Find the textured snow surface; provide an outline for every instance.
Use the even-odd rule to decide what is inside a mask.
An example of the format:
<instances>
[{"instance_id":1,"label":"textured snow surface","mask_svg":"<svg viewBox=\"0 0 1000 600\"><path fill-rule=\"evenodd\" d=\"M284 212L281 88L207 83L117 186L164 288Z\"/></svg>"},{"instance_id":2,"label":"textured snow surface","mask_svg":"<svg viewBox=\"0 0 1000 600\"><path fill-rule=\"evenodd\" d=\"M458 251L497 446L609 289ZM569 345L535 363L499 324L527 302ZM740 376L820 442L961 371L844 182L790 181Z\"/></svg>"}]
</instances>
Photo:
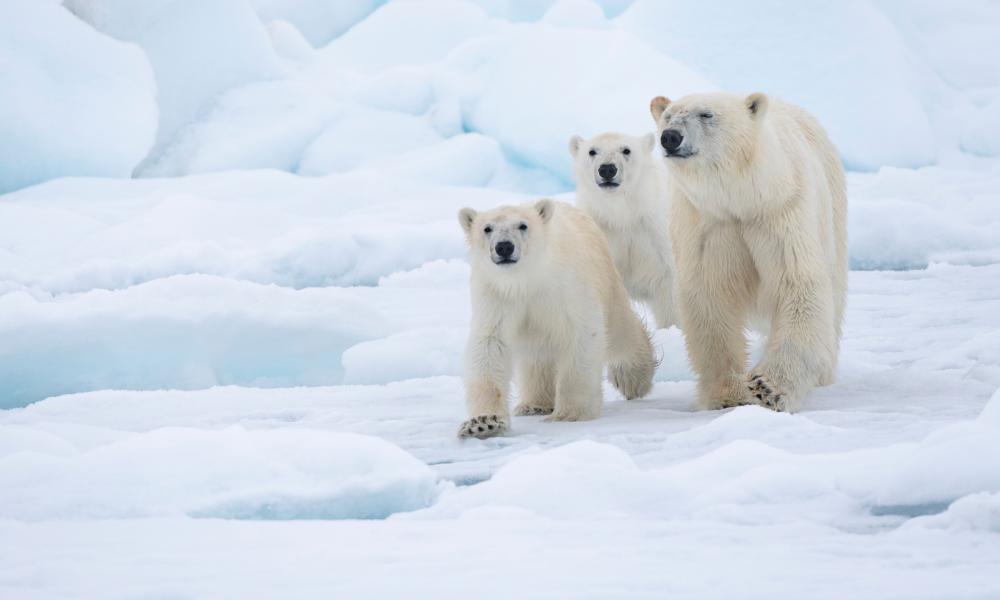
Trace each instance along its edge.
<instances>
[{"instance_id":1,"label":"textured snow surface","mask_svg":"<svg viewBox=\"0 0 1000 600\"><path fill-rule=\"evenodd\" d=\"M148 59L139 48L101 35L51 0L6 0L0 4L0 194L60 176L86 176L131 177L133 169L147 155L156 134L157 90Z\"/></svg>"},{"instance_id":2,"label":"textured snow surface","mask_svg":"<svg viewBox=\"0 0 1000 600\"><path fill-rule=\"evenodd\" d=\"M826 5L638 0L478 1L166 0L13 0L0 4L0 553L0 598L753 598L992 599L1000 597L1000 83L1000 7L989 1L857 0ZM649 131L648 98L705 89L764 90L804 105L826 124L848 167L851 275L838 381L811 394L798 415L778 414L756 407L701 412L678 329L652 334L662 362L650 397L625 403L608 384L602 417L584 424L518 417L509 436L484 441L455 439L462 418L462 352L469 321L468 266L455 212L552 196L572 202L567 138L615 129L637 134Z\"/></svg>"},{"instance_id":3,"label":"textured snow surface","mask_svg":"<svg viewBox=\"0 0 1000 600\"><path fill-rule=\"evenodd\" d=\"M481 132L493 146L472 149L477 164L534 172L528 177L473 178L514 190L537 191L542 171L550 189L570 188L566 139L575 134L590 136L610 128L638 134L649 129L648 99L716 89L768 92L800 104L821 118L850 169L873 171L885 166L910 168L944 163L959 156L1000 156L1000 71L994 59L1000 34L1000 4L987 0L933 1L857 0L822 4L727 0L705 4L683 0L566 0L543 2L520 0L347 0L212 0L191 5L173 0L63 0L12 0L4 5L0 58L5 63L0 99L1 135L0 190L10 190L62 175L159 176L266 167L316 176L366 161L372 148L399 143L391 155L440 142L393 128L405 114L432 122L442 137ZM463 145L451 151L432 150L445 160L469 151ZM372 123L372 109L390 110L380 125ZM350 145L358 146L358 155L343 155ZM418 172L443 167L437 161Z\"/></svg>"}]
</instances>

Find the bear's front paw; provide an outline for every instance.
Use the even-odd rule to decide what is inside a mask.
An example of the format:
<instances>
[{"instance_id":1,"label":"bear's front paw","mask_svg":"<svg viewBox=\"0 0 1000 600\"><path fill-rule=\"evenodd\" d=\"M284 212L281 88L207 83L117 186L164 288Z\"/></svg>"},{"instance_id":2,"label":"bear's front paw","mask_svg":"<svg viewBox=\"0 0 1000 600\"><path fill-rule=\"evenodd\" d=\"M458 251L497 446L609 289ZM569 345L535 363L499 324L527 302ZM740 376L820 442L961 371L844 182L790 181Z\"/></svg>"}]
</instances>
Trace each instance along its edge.
<instances>
[{"instance_id":1,"label":"bear's front paw","mask_svg":"<svg viewBox=\"0 0 1000 600\"><path fill-rule=\"evenodd\" d=\"M752 374L748 382L748 389L755 402L761 406L777 411L787 411L787 406L783 395L762 375Z\"/></svg>"},{"instance_id":2,"label":"bear's front paw","mask_svg":"<svg viewBox=\"0 0 1000 600\"><path fill-rule=\"evenodd\" d=\"M522 404L518 404L514 410L514 415L519 416L525 416L548 415L553 412L553 407L546 407L534 405Z\"/></svg>"},{"instance_id":3,"label":"bear's front paw","mask_svg":"<svg viewBox=\"0 0 1000 600\"><path fill-rule=\"evenodd\" d=\"M472 437L482 439L504 434L508 429L508 421L506 417L498 415L485 415L472 418L462 423L458 431L458 438L467 438Z\"/></svg>"}]
</instances>

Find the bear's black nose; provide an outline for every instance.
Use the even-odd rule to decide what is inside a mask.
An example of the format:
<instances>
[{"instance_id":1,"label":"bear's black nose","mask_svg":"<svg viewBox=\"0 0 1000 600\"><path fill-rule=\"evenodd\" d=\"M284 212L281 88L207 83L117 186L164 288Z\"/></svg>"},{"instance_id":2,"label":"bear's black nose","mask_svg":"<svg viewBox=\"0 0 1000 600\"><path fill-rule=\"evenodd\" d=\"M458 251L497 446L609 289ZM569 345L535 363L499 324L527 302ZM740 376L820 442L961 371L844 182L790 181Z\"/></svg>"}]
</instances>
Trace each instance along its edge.
<instances>
[{"instance_id":1,"label":"bear's black nose","mask_svg":"<svg viewBox=\"0 0 1000 600\"><path fill-rule=\"evenodd\" d=\"M661 144L666 151L673 152L677 150L681 145L683 141L683 135L678 129L665 129L661 135Z\"/></svg>"},{"instance_id":2,"label":"bear's black nose","mask_svg":"<svg viewBox=\"0 0 1000 600\"><path fill-rule=\"evenodd\" d=\"M515 247L513 243L509 241L500 241L495 245L495 250L498 255L503 258L509 258L513 254Z\"/></svg>"},{"instance_id":3,"label":"bear's black nose","mask_svg":"<svg viewBox=\"0 0 1000 600\"><path fill-rule=\"evenodd\" d=\"M599 166L598 171L599 175L604 179L611 179L615 177L618 171L616 166L612 164L603 164Z\"/></svg>"}]
</instances>

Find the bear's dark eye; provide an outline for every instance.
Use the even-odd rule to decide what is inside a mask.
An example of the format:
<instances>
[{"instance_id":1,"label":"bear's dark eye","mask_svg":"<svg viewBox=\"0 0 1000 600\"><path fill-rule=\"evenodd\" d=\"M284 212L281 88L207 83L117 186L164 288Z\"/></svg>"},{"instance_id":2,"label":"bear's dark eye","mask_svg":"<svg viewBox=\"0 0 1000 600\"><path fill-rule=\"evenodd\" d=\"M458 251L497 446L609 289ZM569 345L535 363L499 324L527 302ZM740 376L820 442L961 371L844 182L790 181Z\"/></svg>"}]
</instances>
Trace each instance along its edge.
<instances>
[{"instance_id":1,"label":"bear's dark eye","mask_svg":"<svg viewBox=\"0 0 1000 600\"><path fill-rule=\"evenodd\" d=\"M491 234L493 230L492 226L486 226L484 229L484 233L489 234L490 232Z\"/></svg>"},{"instance_id":2,"label":"bear's dark eye","mask_svg":"<svg viewBox=\"0 0 1000 600\"><path fill-rule=\"evenodd\" d=\"M629 155L631 152L631 150L627 147L622 150L622 151L624 155Z\"/></svg>"},{"instance_id":3,"label":"bear's dark eye","mask_svg":"<svg viewBox=\"0 0 1000 600\"><path fill-rule=\"evenodd\" d=\"M595 149L590 149L589 154L591 156L595 156L597 153Z\"/></svg>"},{"instance_id":4,"label":"bear's dark eye","mask_svg":"<svg viewBox=\"0 0 1000 600\"><path fill-rule=\"evenodd\" d=\"M710 112L703 112L699 115L701 119L706 120L711 119L714 115Z\"/></svg>"},{"instance_id":5,"label":"bear's dark eye","mask_svg":"<svg viewBox=\"0 0 1000 600\"><path fill-rule=\"evenodd\" d=\"M527 224L523 223L521 223L518 228L521 231L526 231L528 228Z\"/></svg>"}]
</instances>

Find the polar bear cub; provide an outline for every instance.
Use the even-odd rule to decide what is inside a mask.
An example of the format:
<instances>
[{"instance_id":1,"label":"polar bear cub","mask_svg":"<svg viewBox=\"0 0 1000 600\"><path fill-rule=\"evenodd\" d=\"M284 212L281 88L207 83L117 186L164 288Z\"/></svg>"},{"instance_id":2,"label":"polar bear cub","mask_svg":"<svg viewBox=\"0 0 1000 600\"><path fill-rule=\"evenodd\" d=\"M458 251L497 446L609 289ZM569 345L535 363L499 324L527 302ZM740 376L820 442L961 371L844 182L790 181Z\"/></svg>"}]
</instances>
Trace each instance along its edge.
<instances>
[{"instance_id":1,"label":"polar bear cub","mask_svg":"<svg viewBox=\"0 0 1000 600\"><path fill-rule=\"evenodd\" d=\"M583 420L596 418L601 411L603 366L607 363L612 384L628 399L642 397L650 391L656 364L648 334L632 307L620 277L612 262L605 237L592 219L574 206L545 199L532 205L505 206L481 213L465 207L458 214L470 248L472 319L466 354L465 383L469 419L461 425L458 436L483 438L504 433L509 428L508 387L513 371L517 374L520 400L514 411L516 415L549 414L548 420Z\"/></svg>"},{"instance_id":2,"label":"polar bear cub","mask_svg":"<svg viewBox=\"0 0 1000 600\"><path fill-rule=\"evenodd\" d=\"M605 133L588 140L573 135L568 147L573 157L577 204L597 222L607 237L613 260L631 297L649 305L659 329L677 324L674 305L673 277L674 267L668 228L668 213L666 171L661 161L652 156L656 138L652 133L638 138L617 133Z\"/></svg>"},{"instance_id":3,"label":"polar bear cub","mask_svg":"<svg viewBox=\"0 0 1000 600\"><path fill-rule=\"evenodd\" d=\"M688 96L674 103L663 97L653 98L650 106L669 173L670 226L675 256L678 309L689 357L698 376L699 399L705 408L717 408L755 402L777 410L797 410L804 395L815 386L832 383L837 362L848 271L845 176L836 150L819 123L804 110L759 93L743 97L723 92ZM767 337L762 360L748 371L744 329L750 321L762 324Z\"/></svg>"}]
</instances>

